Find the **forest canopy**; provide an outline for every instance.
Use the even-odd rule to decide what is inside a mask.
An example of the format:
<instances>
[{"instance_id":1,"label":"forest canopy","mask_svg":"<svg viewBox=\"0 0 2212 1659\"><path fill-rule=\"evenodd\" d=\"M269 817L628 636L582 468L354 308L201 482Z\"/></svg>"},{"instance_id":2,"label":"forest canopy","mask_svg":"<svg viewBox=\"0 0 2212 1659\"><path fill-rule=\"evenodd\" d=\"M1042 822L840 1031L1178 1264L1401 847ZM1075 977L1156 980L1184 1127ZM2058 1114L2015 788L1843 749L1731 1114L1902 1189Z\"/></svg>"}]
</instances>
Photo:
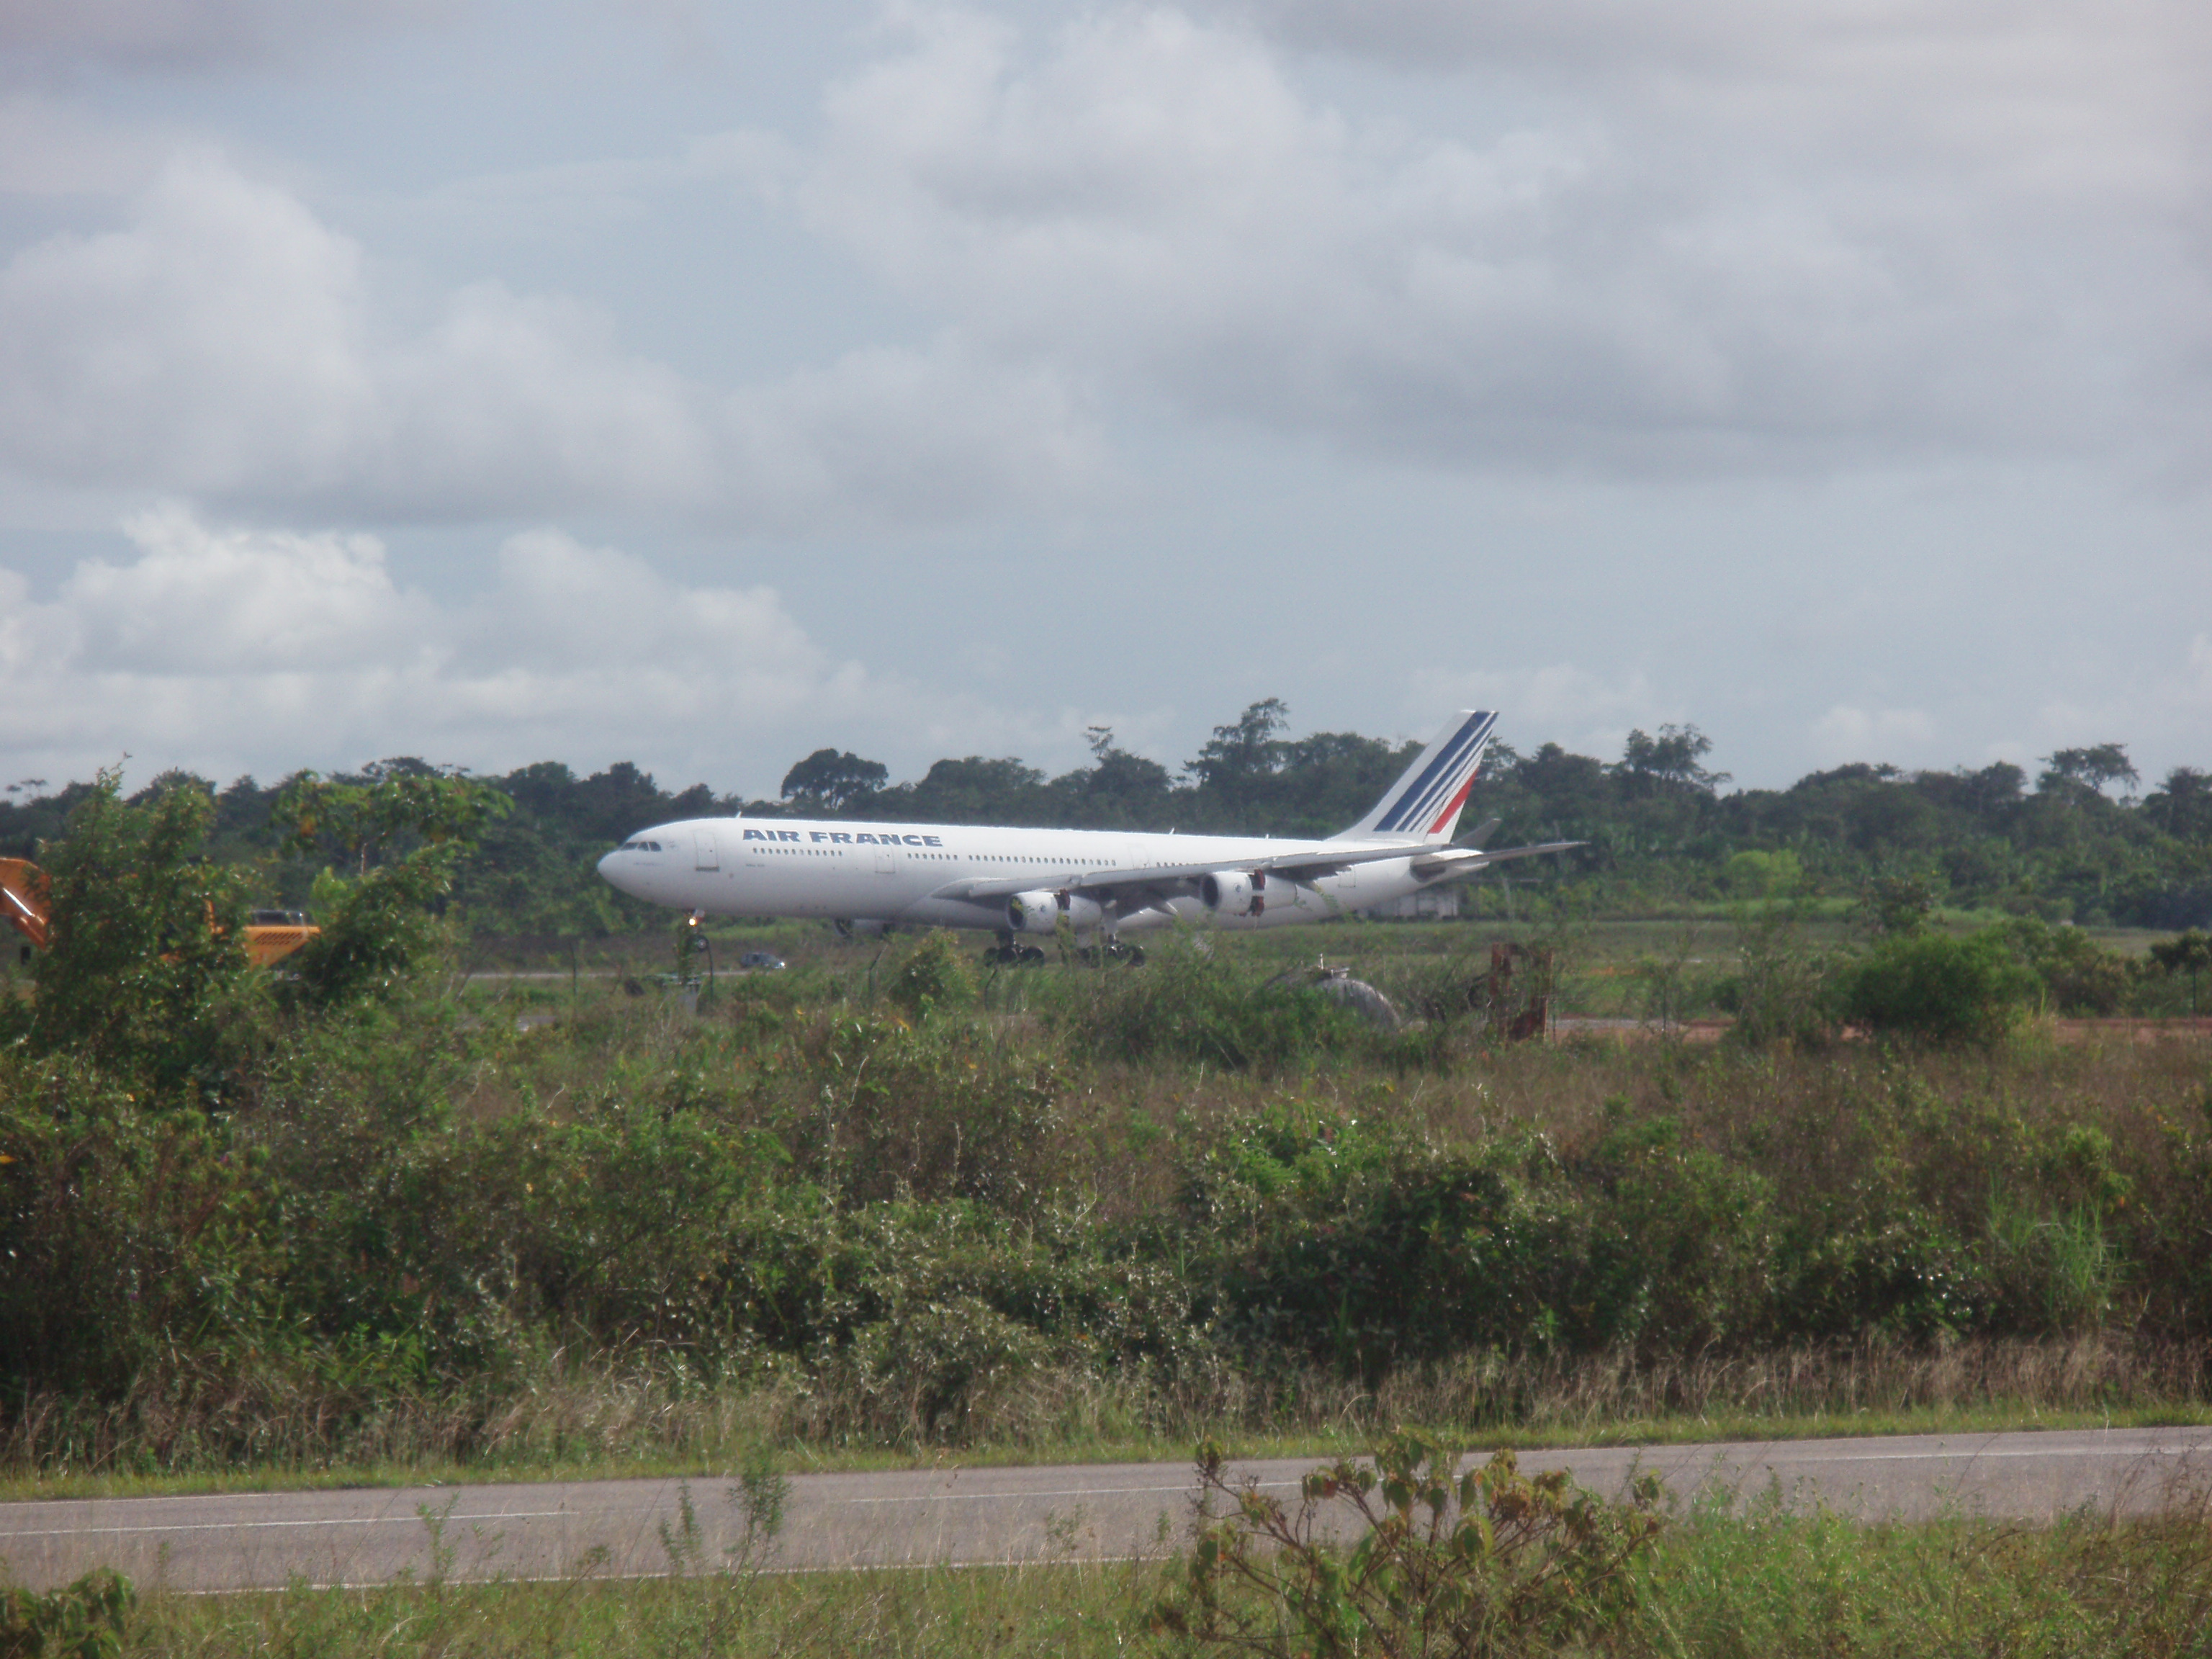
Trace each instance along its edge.
<instances>
[{"instance_id":1,"label":"forest canopy","mask_svg":"<svg viewBox=\"0 0 2212 1659\"><path fill-rule=\"evenodd\" d=\"M1809 775L1784 789L1731 789L1708 735L1686 724L1633 732L1610 761L1545 743L1526 753L1495 740L1462 821L1464 834L1495 818L1486 845L1580 839L1564 874L1595 907L1643 911L1674 902L1773 895L1778 884L1808 893L1857 896L1876 883L1907 883L1933 903L2093 923L2173 928L2212 924L2212 772L2179 765L2146 789L2122 742L2056 750L2031 774L2009 762L1941 772L1859 763ZM478 932L601 935L643 925L653 914L592 876L599 855L640 827L692 815L839 816L902 822L1003 823L1056 827L1326 836L1358 819L1418 751L1418 746L1344 732L1292 736L1289 708L1268 697L1219 726L1178 771L1121 748L1109 727L1092 728L1091 763L1054 777L1015 757L945 757L914 779L894 781L883 763L826 747L792 763L774 800L719 794L703 782L672 791L629 762L585 776L551 759L479 780L510 801L456 877L449 907ZM216 782L174 771L153 780L134 799L188 787L212 801L214 856L257 868L258 902L301 905L325 863L289 839L278 809L303 777ZM76 782L47 794L35 779L12 787L0 804L0 854L34 858L93 785ZM330 783L350 787L453 772L411 757L388 757Z\"/></svg>"}]
</instances>

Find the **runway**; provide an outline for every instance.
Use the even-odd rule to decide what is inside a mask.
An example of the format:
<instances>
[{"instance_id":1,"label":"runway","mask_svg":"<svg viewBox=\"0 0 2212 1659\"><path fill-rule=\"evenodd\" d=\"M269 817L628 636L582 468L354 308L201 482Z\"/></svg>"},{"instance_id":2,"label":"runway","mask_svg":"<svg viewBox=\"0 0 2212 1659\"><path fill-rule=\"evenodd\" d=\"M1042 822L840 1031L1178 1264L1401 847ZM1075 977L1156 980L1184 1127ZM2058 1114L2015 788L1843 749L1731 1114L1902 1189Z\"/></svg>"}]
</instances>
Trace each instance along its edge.
<instances>
[{"instance_id":1,"label":"runway","mask_svg":"<svg viewBox=\"0 0 2212 1659\"><path fill-rule=\"evenodd\" d=\"M22 1586L50 1589L98 1565L120 1568L143 1589L198 1591L386 1583L402 1574L470 1579L658 1575L672 1568L661 1531L678 1528L680 1498L688 1486L706 1565L718 1565L743 1532L729 1478L703 1474L687 1482L666 1479L19 1503L0 1506L0 1574ZM2103 1431L1522 1451L1524 1472L1565 1467L1581 1484L1610 1495L1637 1472L1656 1473L1684 1498L1714 1481L1745 1498L1771 1490L1801 1507L1818 1501L1856 1519L1912 1521L1959 1511L2039 1523L2076 1510L2142 1516L2195 1501L2212 1485L2212 1429ZM925 1470L793 1476L785 1523L769 1559L780 1570L1005 1564L1164 1554L1177 1547L1190 1518L1194 1482L1188 1463ZM1294 1498L1299 1476L1322 1460L1310 1457L1237 1464L1267 1489Z\"/></svg>"}]
</instances>

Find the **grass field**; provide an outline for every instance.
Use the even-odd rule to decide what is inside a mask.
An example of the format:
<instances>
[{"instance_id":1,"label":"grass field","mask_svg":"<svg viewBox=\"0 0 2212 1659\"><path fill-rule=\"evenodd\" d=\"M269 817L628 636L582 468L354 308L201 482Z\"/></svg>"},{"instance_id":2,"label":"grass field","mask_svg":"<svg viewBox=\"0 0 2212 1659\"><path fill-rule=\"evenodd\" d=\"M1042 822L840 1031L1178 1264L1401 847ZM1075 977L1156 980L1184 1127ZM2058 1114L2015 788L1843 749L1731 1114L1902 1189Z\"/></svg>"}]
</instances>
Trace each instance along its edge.
<instances>
[{"instance_id":1,"label":"grass field","mask_svg":"<svg viewBox=\"0 0 2212 1659\"><path fill-rule=\"evenodd\" d=\"M1680 1656L2051 1656L2152 1659L2212 1651L2212 1536L2202 1515L2132 1526L2080 1516L2050 1529L2024 1529L1964 1517L1919 1528L1858 1528L1770 1499L1735 1513L1714 1507L1676 1509L1600 1622L1565 1638L1504 1616L1480 1652ZM1152 1614L1180 1579L1181 1564L1130 1562L957 1571L944 1569L785 1577L694 1571L657 1580L607 1583L584 1574L564 1582L467 1586L428 1582L351 1589L181 1598L149 1588L126 1626L121 1652L152 1656L331 1655L453 1656L975 1654L1104 1656L1240 1651L1158 1630ZM1292 1625L1250 1597L1261 1638L1241 1651L1306 1652ZM1421 1651L1370 1642L1363 1652Z\"/></svg>"}]
</instances>

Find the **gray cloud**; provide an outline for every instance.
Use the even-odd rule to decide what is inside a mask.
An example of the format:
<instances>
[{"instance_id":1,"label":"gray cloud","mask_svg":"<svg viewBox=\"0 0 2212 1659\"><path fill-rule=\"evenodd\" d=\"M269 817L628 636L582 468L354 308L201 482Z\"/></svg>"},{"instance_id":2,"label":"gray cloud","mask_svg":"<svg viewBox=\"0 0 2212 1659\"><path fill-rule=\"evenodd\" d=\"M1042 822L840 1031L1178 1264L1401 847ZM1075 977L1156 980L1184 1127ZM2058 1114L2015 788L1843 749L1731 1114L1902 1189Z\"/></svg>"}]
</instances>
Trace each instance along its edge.
<instances>
[{"instance_id":1,"label":"gray cloud","mask_svg":"<svg viewBox=\"0 0 2212 1659\"><path fill-rule=\"evenodd\" d=\"M457 0L0 0L0 58L132 69L195 70L267 61L334 38L429 18L457 9Z\"/></svg>"},{"instance_id":2,"label":"gray cloud","mask_svg":"<svg viewBox=\"0 0 2212 1659\"><path fill-rule=\"evenodd\" d=\"M1330 43L1432 50L1437 30L1456 30L1455 61L1506 73L1540 70L1550 95L1470 136L1352 118L1303 92L1265 38L1163 8L1114 7L1060 27L1040 44L970 14L920 14L902 46L833 89L828 139L798 198L811 221L1010 354L1073 366L1192 411L1327 434L1355 449L1486 466L1502 460L1560 462L1629 470L1829 465L1985 451L2107 453L2186 442L2202 410L2201 250L2191 240L2197 129L2173 95L2140 97L2124 74L2166 43L2192 52L2205 30L2170 6L2143 5L2121 47L2044 16L2012 28L1934 2L1854 31L1836 6L1808 22L1605 33L1620 9L1318 5L1261 9L1285 31ZM1941 73L1995 40L1999 67L1948 85Z\"/></svg>"},{"instance_id":3,"label":"gray cloud","mask_svg":"<svg viewBox=\"0 0 2212 1659\"><path fill-rule=\"evenodd\" d=\"M411 319L385 301L365 252L283 191L247 178L217 155L174 157L118 230L44 240L0 268L0 465L45 481L171 490L218 502L302 502L349 515L459 519L614 506L745 530L810 528L847 523L937 524L1081 485L1097 465L1086 422L1065 387L1044 369L973 352L951 331L917 348L865 349L778 381L718 392L622 349L606 319L571 301L483 282L453 291Z\"/></svg>"}]
</instances>

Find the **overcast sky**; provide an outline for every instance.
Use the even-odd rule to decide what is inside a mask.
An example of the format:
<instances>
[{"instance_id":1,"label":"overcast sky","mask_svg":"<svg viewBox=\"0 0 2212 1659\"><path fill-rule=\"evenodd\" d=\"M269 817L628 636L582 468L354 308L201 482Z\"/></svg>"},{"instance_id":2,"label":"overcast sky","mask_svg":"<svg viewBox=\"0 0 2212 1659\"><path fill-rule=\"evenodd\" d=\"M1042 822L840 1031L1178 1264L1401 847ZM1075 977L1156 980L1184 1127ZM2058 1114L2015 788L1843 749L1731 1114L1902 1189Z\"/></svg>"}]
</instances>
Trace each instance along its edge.
<instances>
[{"instance_id":1,"label":"overcast sky","mask_svg":"<svg viewBox=\"0 0 2212 1659\"><path fill-rule=\"evenodd\" d=\"M2179 0L1187 0L1181 5L612 0L0 0L0 781L185 766L223 781L407 754L492 772L544 757L763 794L816 746L857 750L909 776L940 754L1015 753L1055 770L1080 763L1090 724L1173 766L1254 699L1285 697L1296 727L1426 738L1460 705L1498 707L1504 738L1614 756L1630 726L1695 722L1741 784L1772 785L1853 759L1946 768L2119 739L2149 776L2212 753L2212 6Z\"/></svg>"}]
</instances>

